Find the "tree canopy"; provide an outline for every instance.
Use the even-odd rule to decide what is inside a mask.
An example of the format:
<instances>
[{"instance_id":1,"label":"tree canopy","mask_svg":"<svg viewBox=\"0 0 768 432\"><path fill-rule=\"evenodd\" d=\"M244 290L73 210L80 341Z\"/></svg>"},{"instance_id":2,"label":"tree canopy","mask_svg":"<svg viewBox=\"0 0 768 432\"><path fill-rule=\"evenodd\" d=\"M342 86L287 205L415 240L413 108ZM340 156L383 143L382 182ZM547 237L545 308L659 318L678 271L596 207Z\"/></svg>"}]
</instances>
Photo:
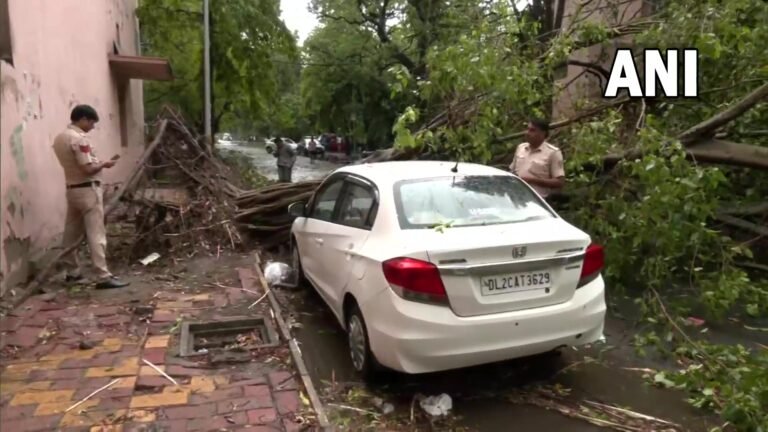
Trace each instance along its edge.
<instances>
[{"instance_id":1,"label":"tree canopy","mask_svg":"<svg viewBox=\"0 0 768 432\"><path fill-rule=\"evenodd\" d=\"M392 127L395 145L372 156L369 161L434 157L493 164L506 169L529 116L550 117L555 131L550 140L564 151L568 181L560 211L606 247L606 277L612 289L639 292L646 300L647 311L658 310L659 299L690 299L674 307L677 313L701 307L712 320L728 314L768 317L768 282L764 263L768 258L768 202L768 51L766 47L768 3L761 0L687 0L640 2L590 0L584 2L473 0L314 0L313 6L322 24L304 48L306 58L335 65L331 70L307 67L302 78L302 99L317 102L313 123L338 126L365 111L365 105L346 104L353 92L388 88L391 96L384 104L399 113ZM743 351L697 346L693 350L706 358L706 368L677 375L674 385L691 390L697 405L718 409L739 431L767 427L765 394L754 389L768 387L764 366L768 359L748 360ZM646 49L695 48L698 52L698 98L661 97L601 99L613 53L620 46L631 47L636 58ZM565 95L588 75L595 88L571 99L573 106L561 109ZM552 119L554 104L567 116ZM706 381L718 389L701 389Z\"/></svg>"},{"instance_id":2,"label":"tree canopy","mask_svg":"<svg viewBox=\"0 0 768 432\"><path fill-rule=\"evenodd\" d=\"M280 0L230 0L210 2L213 111L213 128L215 133L223 127L245 127L258 121L268 125L281 123L280 115L272 109L282 97L280 90L282 78L291 74L284 72L299 59L295 40L280 18ZM155 116L163 104L174 105L201 130L203 119L203 25L202 2L197 0L144 0L137 12L142 26L142 44L147 54L168 57L171 61L177 80L167 83L147 83L145 96L147 116ZM285 60L289 67L277 60Z\"/></svg>"}]
</instances>

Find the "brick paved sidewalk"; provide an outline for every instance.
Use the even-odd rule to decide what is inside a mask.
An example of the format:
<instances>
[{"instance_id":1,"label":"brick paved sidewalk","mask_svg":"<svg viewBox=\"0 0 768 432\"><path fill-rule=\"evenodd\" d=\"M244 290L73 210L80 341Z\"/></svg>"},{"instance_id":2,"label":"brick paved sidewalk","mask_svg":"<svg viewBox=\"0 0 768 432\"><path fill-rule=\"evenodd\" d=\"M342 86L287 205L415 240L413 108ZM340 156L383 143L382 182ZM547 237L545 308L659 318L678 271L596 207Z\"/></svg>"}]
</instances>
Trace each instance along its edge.
<instances>
[{"instance_id":1,"label":"brick paved sidewalk","mask_svg":"<svg viewBox=\"0 0 768 432\"><path fill-rule=\"evenodd\" d=\"M238 363L212 362L208 359L185 360L178 357L178 332L168 333L178 326L177 318L217 318L242 314L254 297L237 288L167 288L158 289L156 281L151 289L139 289L132 300L100 292L82 300L65 293L34 296L0 320L2 363L0 378L0 431L211 431L215 430L288 431L311 429L312 414L288 360L289 352L285 346L252 353L252 360ZM116 379L120 380L68 412L69 407ZM155 364L179 383L178 387L141 360ZM269 318L268 302L262 302L262 315ZM143 319L141 310L152 314Z\"/></svg>"}]
</instances>

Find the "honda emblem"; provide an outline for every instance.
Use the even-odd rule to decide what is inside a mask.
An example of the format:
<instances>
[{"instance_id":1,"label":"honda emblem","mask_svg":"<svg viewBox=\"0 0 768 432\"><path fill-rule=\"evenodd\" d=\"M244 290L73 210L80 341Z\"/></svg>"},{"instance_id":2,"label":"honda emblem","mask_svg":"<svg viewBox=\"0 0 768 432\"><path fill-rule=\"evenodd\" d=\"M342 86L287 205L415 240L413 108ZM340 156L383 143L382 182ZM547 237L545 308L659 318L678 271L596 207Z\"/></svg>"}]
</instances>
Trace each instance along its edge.
<instances>
[{"instance_id":1,"label":"honda emblem","mask_svg":"<svg viewBox=\"0 0 768 432\"><path fill-rule=\"evenodd\" d=\"M512 248L512 257L516 259L525 257L527 252L527 247L525 246L516 246Z\"/></svg>"}]
</instances>

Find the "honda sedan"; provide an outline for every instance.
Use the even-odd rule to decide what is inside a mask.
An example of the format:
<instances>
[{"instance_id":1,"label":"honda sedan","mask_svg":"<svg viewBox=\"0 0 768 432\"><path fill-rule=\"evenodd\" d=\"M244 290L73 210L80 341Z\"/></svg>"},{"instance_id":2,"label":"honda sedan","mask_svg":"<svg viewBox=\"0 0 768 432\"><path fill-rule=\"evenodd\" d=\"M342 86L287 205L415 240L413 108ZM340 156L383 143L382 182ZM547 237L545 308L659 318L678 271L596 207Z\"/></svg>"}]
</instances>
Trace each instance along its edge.
<instances>
[{"instance_id":1,"label":"honda sedan","mask_svg":"<svg viewBox=\"0 0 768 432\"><path fill-rule=\"evenodd\" d=\"M295 218L291 231L294 268L322 297L348 334L350 355L355 369L365 375L384 367L407 373L422 373L453 369L517 358L598 341L602 338L606 308L602 275L604 249L591 242L590 236L563 220L528 184L510 173L483 165L427 161L410 161L358 165L340 168L325 179L308 203L293 203L288 210Z\"/></svg>"}]
</instances>

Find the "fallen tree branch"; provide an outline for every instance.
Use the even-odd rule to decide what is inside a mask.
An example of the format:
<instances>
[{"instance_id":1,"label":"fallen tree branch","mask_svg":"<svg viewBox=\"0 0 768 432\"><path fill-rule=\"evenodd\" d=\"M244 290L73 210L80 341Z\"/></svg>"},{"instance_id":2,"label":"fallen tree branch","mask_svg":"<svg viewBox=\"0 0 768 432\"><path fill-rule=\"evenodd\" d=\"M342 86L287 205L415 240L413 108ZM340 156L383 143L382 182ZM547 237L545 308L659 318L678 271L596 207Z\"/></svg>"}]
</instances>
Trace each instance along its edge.
<instances>
[{"instance_id":1,"label":"fallen tree branch","mask_svg":"<svg viewBox=\"0 0 768 432\"><path fill-rule=\"evenodd\" d=\"M755 105L768 97L768 82L753 91L731 106L706 120L690 128L678 136L681 142L686 145L693 144L699 139L713 134L716 129L730 122L743 114Z\"/></svg>"},{"instance_id":2,"label":"fallen tree branch","mask_svg":"<svg viewBox=\"0 0 768 432\"><path fill-rule=\"evenodd\" d=\"M719 214L735 216L751 216L763 214L768 214L768 202L764 202L762 203L758 203L742 206L728 206L720 210Z\"/></svg>"},{"instance_id":3,"label":"fallen tree branch","mask_svg":"<svg viewBox=\"0 0 768 432\"><path fill-rule=\"evenodd\" d=\"M758 264L759 263L745 262L736 262L733 264L740 267L753 269L768 272L768 265Z\"/></svg>"},{"instance_id":4,"label":"fallen tree branch","mask_svg":"<svg viewBox=\"0 0 768 432\"><path fill-rule=\"evenodd\" d=\"M565 119L551 124L550 127L551 130L562 128L584 119L594 116L608 109L620 106L630 101L630 98L620 98L613 101L589 109L571 118ZM525 136L526 131L522 131L516 133L496 138L496 142L501 142Z\"/></svg>"},{"instance_id":5,"label":"fallen tree branch","mask_svg":"<svg viewBox=\"0 0 768 432\"><path fill-rule=\"evenodd\" d=\"M724 214L719 214L714 217L718 220L729 225L758 234L762 236L768 236L768 227L759 225L736 217Z\"/></svg>"},{"instance_id":6,"label":"fallen tree branch","mask_svg":"<svg viewBox=\"0 0 768 432\"><path fill-rule=\"evenodd\" d=\"M697 162L709 163L740 167L768 170L768 147L737 143L715 139L710 139L685 148L686 157ZM600 169L607 171L611 169L621 161L643 158L644 152L637 150L632 150L621 154L608 155L603 158ZM599 167L584 166L588 169L595 169Z\"/></svg>"}]
</instances>

